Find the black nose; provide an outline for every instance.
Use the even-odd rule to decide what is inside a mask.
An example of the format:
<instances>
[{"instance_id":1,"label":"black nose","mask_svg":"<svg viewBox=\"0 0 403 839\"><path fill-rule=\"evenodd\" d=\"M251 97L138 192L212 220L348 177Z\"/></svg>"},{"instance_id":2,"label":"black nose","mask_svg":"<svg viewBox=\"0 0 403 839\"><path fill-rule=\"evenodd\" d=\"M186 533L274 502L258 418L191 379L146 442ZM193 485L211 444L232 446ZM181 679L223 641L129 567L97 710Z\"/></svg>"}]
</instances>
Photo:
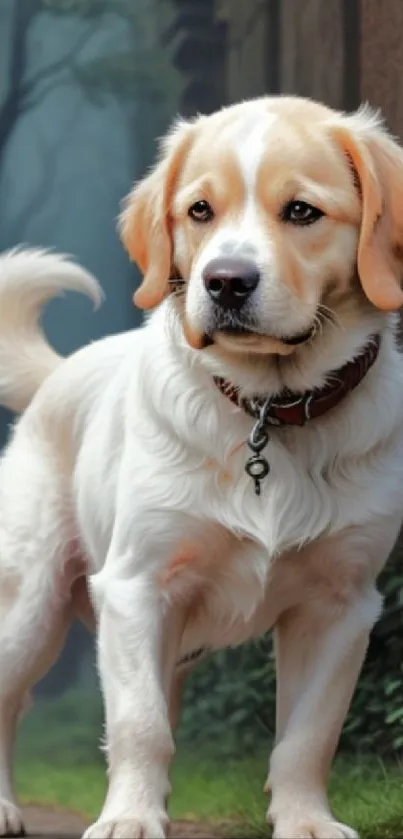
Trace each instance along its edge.
<instances>
[{"instance_id":1,"label":"black nose","mask_svg":"<svg viewBox=\"0 0 403 839\"><path fill-rule=\"evenodd\" d=\"M258 285L260 277L257 267L253 262L242 258L221 257L211 260L205 267L203 271L203 279L206 290L214 302L226 309L240 309Z\"/></svg>"}]
</instances>

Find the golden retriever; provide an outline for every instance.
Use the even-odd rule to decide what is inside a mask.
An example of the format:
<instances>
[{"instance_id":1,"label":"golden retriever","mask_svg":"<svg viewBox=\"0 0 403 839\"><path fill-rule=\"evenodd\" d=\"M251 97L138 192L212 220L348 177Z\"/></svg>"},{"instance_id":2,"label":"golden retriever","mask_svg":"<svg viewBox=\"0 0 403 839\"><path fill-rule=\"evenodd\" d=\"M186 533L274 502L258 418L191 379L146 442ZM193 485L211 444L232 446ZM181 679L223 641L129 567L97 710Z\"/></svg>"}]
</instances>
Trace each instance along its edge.
<instances>
[{"instance_id":1,"label":"golden retriever","mask_svg":"<svg viewBox=\"0 0 403 839\"><path fill-rule=\"evenodd\" d=\"M396 539L403 512L403 371L395 340L396 312L402 303L403 193L403 152L367 107L349 116L300 98L277 97L251 100L175 126L163 142L159 163L130 193L119 221L123 243L145 277L134 299L142 309L153 309L141 329L94 343L65 360L51 350L37 322L43 302L66 287L100 298L96 280L59 256L23 251L4 255L0 262L0 400L22 412L0 465L0 833L18 833L22 823L10 783L13 730L25 694L57 654L73 612L87 607L83 582L87 578L96 625L100 674L105 704L109 787L101 818L85 832L87 839L165 837L167 825L168 768L173 752L172 727L185 674L202 652L241 643L274 627L278 674L277 729L267 785L272 797L268 814L276 839L335 839L358 835L333 817L326 796L328 773L373 627L382 605L375 581Z\"/></svg>"}]
</instances>

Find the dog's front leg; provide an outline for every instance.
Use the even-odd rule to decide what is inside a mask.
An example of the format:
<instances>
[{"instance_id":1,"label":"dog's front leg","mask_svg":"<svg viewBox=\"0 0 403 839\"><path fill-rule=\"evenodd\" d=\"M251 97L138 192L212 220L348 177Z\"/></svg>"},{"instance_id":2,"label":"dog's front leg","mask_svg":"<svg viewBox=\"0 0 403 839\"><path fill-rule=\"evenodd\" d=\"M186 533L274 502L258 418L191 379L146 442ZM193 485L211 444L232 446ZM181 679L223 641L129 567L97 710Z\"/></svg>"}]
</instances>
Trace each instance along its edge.
<instances>
[{"instance_id":1,"label":"dog's front leg","mask_svg":"<svg viewBox=\"0 0 403 839\"><path fill-rule=\"evenodd\" d=\"M277 742L271 758L270 781L272 799L268 817L273 826L273 836L277 839L351 839L357 836L355 831L337 821L332 815L327 800L326 790L329 771L344 720L365 654L370 630L379 612L381 599L374 589L368 588L343 608L335 609L335 603L307 598L307 602L290 610L281 617L277 626L278 702L283 706L278 717L279 729Z\"/></svg>"},{"instance_id":2,"label":"dog's front leg","mask_svg":"<svg viewBox=\"0 0 403 839\"><path fill-rule=\"evenodd\" d=\"M165 805L169 791L168 768L173 752L173 741L169 724L166 692L171 680L167 670L174 665L180 640L180 624L174 627L167 646L163 639L171 622L164 614L163 598L159 586L151 544L144 554L138 542L136 553L116 551L116 544L112 545L104 569L91 579L92 594L98 620L98 646L99 668L105 704L107 749L109 769L109 788L100 819L85 832L86 839L116 839L126 837L137 839L158 839L166 834L167 818Z\"/></svg>"}]
</instances>

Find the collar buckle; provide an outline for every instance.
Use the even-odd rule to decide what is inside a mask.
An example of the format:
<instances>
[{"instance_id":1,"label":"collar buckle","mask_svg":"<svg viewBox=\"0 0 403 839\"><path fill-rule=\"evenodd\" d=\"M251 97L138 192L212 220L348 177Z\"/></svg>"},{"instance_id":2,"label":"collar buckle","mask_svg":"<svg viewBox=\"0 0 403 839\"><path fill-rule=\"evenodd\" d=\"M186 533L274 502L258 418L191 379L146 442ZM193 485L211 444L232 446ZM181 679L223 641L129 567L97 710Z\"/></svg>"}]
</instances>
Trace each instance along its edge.
<instances>
[{"instance_id":1,"label":"collar buckle","mask_svg":"<svg viewBox=\"0 0 403 839\"><path fill-rule=\"evenodd\" d=\"M258 418L253 427L246 443L252 452L245 465L245 472L253 479L256 496L261 494L261 483L265 477L269 474L270 468L268 460L262 453L263 449L267 446L270 438L267 430L269 413L272 401L270 396L264 403L260 405ZM254 406L256 410L258 406Z\"/></svg>"}]
</instances>

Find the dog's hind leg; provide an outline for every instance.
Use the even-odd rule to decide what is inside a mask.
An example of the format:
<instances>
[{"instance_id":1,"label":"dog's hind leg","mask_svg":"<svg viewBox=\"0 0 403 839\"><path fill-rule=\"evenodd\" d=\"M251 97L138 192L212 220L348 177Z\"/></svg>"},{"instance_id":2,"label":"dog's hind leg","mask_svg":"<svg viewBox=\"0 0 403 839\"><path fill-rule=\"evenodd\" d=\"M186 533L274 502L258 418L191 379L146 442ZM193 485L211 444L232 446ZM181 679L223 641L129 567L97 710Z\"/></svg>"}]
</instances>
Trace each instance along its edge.
<instances>
[{"instance_id":1,"label":"dog's hind leg","mask_svg":"<svg viewBox=\"0 0 403 839\"><path fill-rule=\"evenodd\" d=\"M18 836L23 830L22 819L15 800L12 781L12 755L16 726L31 688L47 671L59 654L71 617L71 589L75 572L74 563L69 562L68 544L71 539L68 510L68 500L62 480L52 472L45 459L40 456L39 449L23 453L23 464L18 451L8 452L1 462L0 471L0 836Z\"/></svg>"},{"instance_id":2,"label":"dog's hind leg","mask_svg":"<svg viewBox=\"0 0 403 839\"><path fill-rule=\"evenodd\" d=\"M48 670L58 656L64 641L70 618L69 604L56 604L46 580L37 578L30 587L28 602L28 581L24 580L8 610L4 608L4 603L0 608L0 836L20 835L23 831L22 819L14 796L12 778L12 756L17 723L29 704L29 690Z\"/></svg>"}]
</instances>

